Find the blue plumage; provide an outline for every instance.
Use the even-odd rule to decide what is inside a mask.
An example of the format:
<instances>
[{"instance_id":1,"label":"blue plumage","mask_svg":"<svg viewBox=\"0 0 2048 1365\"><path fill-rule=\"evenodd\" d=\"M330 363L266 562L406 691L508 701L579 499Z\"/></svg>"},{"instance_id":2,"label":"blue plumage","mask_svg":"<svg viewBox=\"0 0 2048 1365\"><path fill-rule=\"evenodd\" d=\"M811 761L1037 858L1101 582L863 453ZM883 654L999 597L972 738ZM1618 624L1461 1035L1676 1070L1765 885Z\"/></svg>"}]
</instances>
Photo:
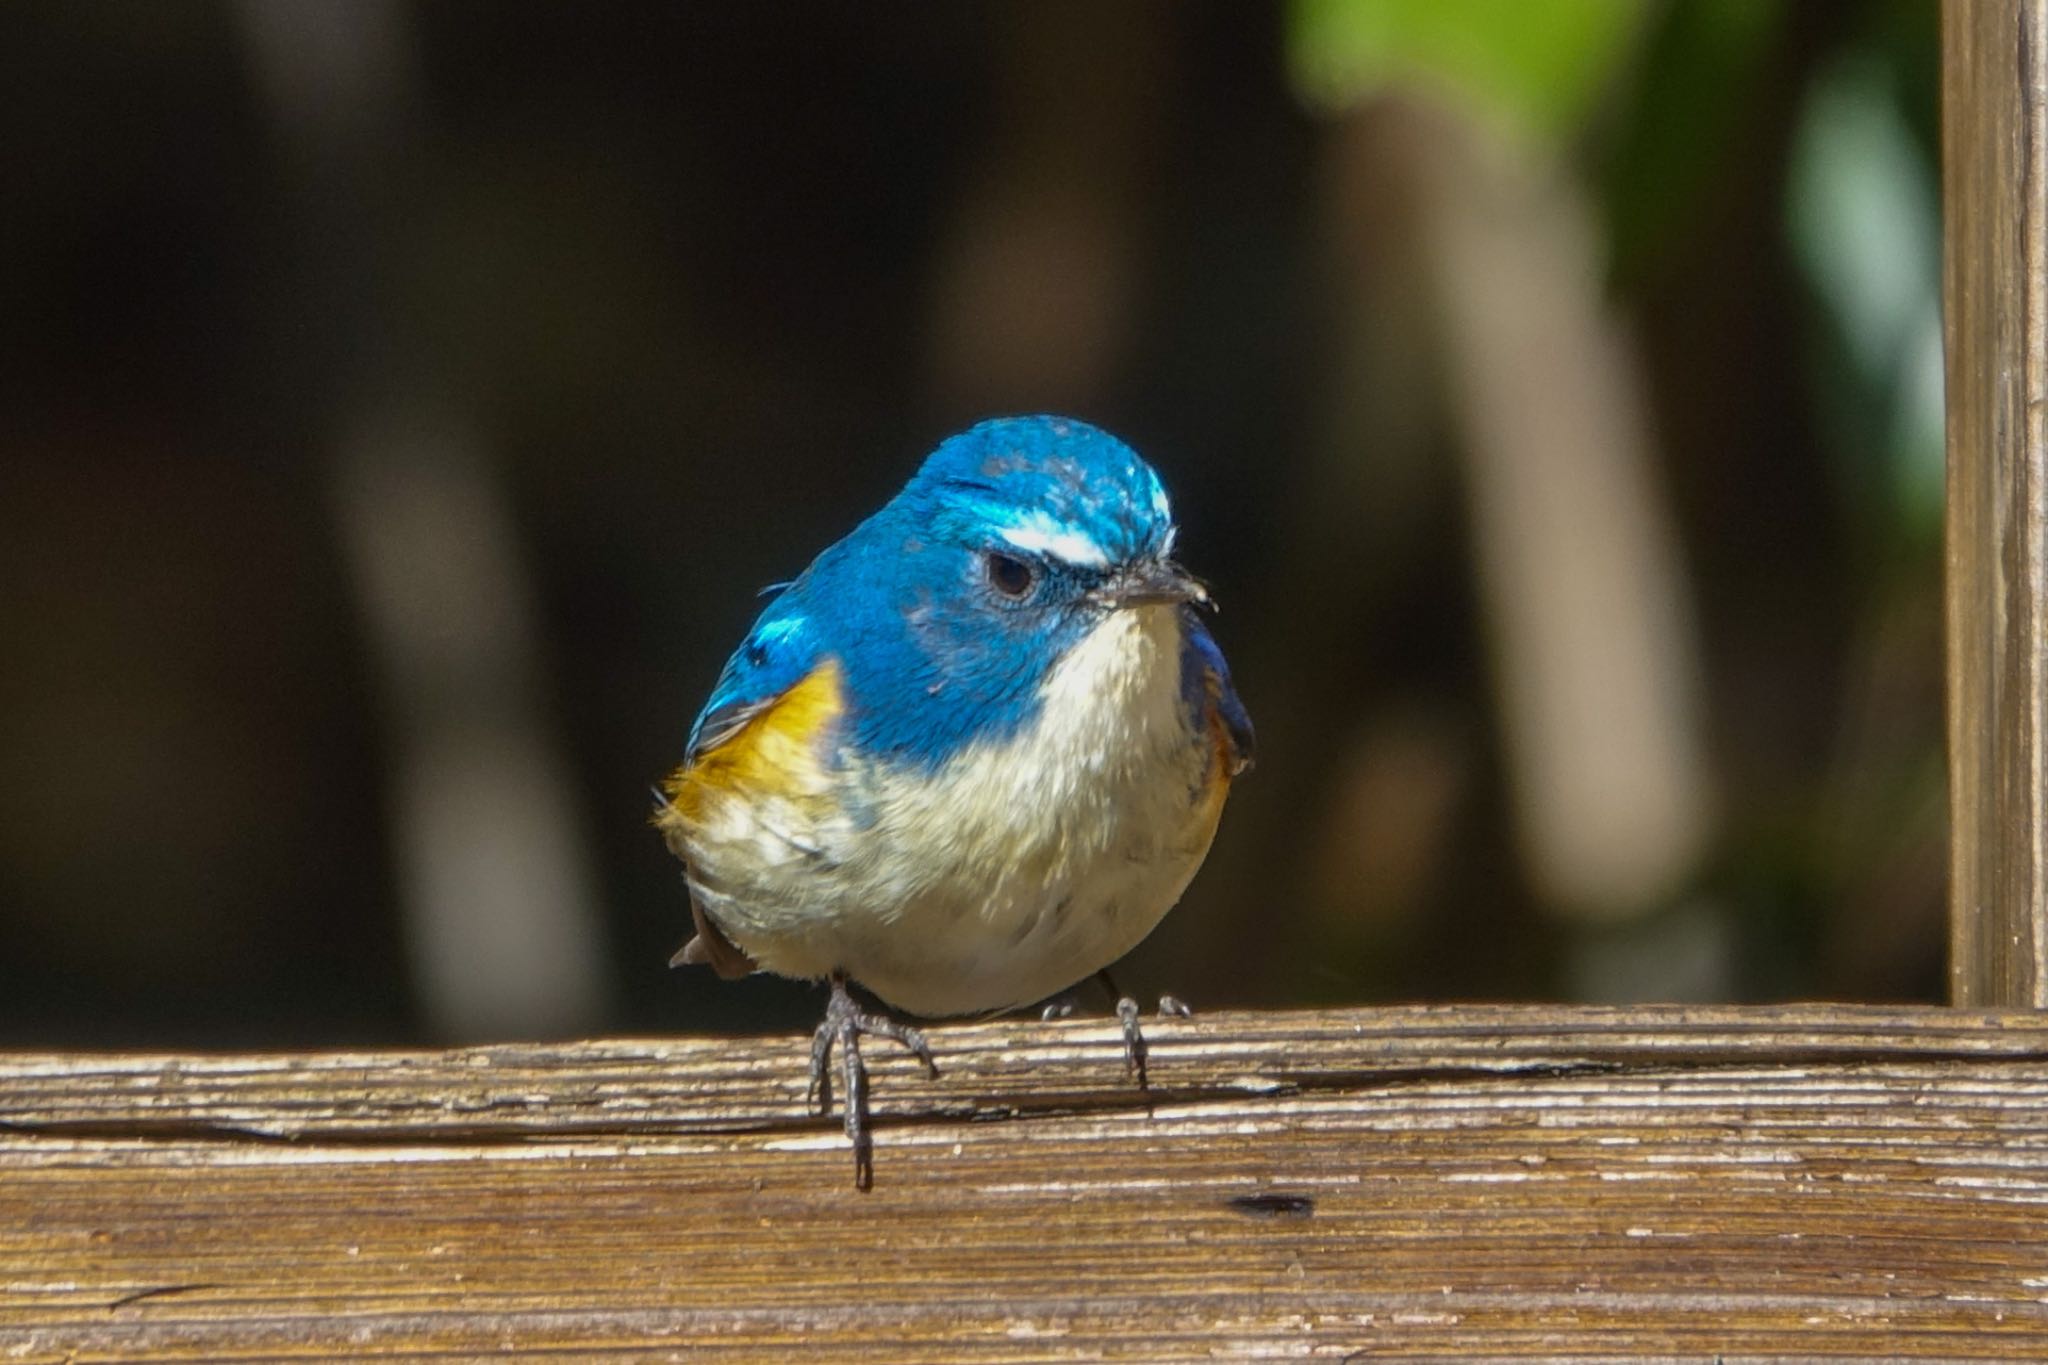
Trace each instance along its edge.
<instances>
[{"instance_id":1,"label":"blue plumage","mask_svg":"<svg viewBox=\"0 0 2048 1365\"><path fill-rule=\"evenodd\" d=\"M1190 716L1201 716L1211 704L1234 752L1248 764L1255 754L1255 737L1249 714L1235 691L1230 672L1220 649L1201 619L1189 611L1184 613L1185 642L1182 663L1182 695Z\"/></svg>"},{"instance_id":2,"label":"blue plumage","mask_svg":"<svg viewBox=\"0 0 2048 1365\"><path fill-rule=\"evenodd\" d=\"M930 769L976 739L1008 739L1036 715L1044 674L1093 623L1084 606L1086 592L1111 577L1119 565L1170 552L1174 531L1167 496L1155 472L1124 442L1086 423L1049 416L987 421L940 444L896 497L816 560L768 604L722 674L690 737L690 755L793 685L826 657L838 658L846 674L848 741L862 752ZM981 554L1007 531L1023 546L1040 546L1043 601L1013 603L987 593L975 582ZM1209 668L1219 676L1226 721L1248 756L1251 727L1212 639L1190 611L1190 678Z\"/></svg>"}]
</instances>

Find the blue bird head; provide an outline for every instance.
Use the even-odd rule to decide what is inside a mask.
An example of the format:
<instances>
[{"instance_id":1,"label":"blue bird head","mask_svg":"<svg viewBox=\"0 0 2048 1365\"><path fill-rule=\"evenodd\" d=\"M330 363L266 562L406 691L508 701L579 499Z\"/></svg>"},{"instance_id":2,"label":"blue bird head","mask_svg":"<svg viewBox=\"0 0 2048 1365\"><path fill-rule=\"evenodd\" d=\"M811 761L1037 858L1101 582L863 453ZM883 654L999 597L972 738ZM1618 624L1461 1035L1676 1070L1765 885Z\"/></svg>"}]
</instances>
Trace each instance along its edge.
<instances>
[{"instance_id":1,"label":"blue bird head","mask_svg":"<svg viewBox=\"0 0 2048 1365\"><path fill-rule=\"evenodd\" d=\"M1175 532L1169 501L1158 476L1128 445L1098 428L1066 417L1030 416L987 420L939 445L895 498L822 555L768 607L727 670L701 728L725 705L791 680L826 655L839 661L854 740L866 751L933 765L973 740L1011 735L1034 714L1044 675L1109 612L1144 603L1207 603L1206 591L1171 561Z\"/></svg>"},{"instance_id":2,"label":"blue bird head","mask_svg":"<svg viewBox=\"0 0 2048 1365\"><path fill-rule=\"evenodd\" d=\"M1166 556L1175 536L1169 501L1159 477L1128 445L1102 430L1073 419L1037 416L988 420L942 443L926 460L902 495L902 500L925 504L934 521L969 539L992 537L1026 556L1079 568L1101 570Z\"/></svg>"}]
</instances>

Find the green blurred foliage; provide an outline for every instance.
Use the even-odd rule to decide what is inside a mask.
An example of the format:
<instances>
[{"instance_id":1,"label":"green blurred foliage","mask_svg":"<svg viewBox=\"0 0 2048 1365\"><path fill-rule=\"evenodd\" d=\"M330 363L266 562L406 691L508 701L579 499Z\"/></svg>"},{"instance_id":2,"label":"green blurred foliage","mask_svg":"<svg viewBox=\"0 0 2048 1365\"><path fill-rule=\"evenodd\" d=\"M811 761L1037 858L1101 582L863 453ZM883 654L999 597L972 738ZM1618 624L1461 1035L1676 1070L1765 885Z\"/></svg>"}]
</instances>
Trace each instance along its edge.
<instances>
[{"instance_id":1,"label":"green blurred foliage","mask_svg":"<svg viewBox=\"0 0 2048 1365\"><path fill-rule=\"evenodd\" d=\"M1797 6L1771 0L1573 1L1296 0L1289 9L1288 58L1297 98L1330 120L1384 94L1418 96L1556 166L1603 228L1612 306L1641 338L1674 499L1698 580L1729 819L1696 888L1739 923L1739 990L1752 996L1796 993L1816 981L1931 990L1937 980L1940 828L1939 557L1943 483L1936 7L1916 0ZM1768 598L1783 613L1814 613L1803 636L1760 605ZM1734 720L1745 687L1759 709Z\"/></svg>"},{"instance_id":2,"label":"green blurred foliage","mask_svg":"<svg viewBox=\"0 0 2048 1365\"><path fill-rule=\"evenodd\" d=\"M1611 105L1599 131L1605 147L1596 169L1617 282L1628 288L1668 256L1672 241L1698 225L1703 197L1730 168L1731 157L1757 116L1754 96L1781 50L1787 7L1777 0L1689 0L1658 7L1625 84L1625 98Z\"/></svg>"},{"instance_id":3,"label":"green blurred foliage","mask_svg":"<svg viewBox=\"0 0 2048 1365\"><path fill-rule=\"evenodd\" d=\"M1548 0L1544 3L1517 3L1513 0L1292 0L1288 26L1289 62L1297 91L1312 106L1328 111L1345 108L1391 85L1416 85L1498 120L1544 145L1566 141L1578 130L1630 52L1652 8L1643 0Z\"/></svg>"},{"instance_id":4,"label":"green blurred foliage","mask_svg":"<svg viewBox=\"0 0 2048 1365\"><path fill-rule=\"evenodd\" d=\"M1898 72L1881 46L1859 45L1825 65L1806 94L1796 126L1786 194L1787 229L1816 310L1816 394L1843 477L1844 494L1869 507L1864 516L1881 521L1871 539L1897 533L1924 547L1940 536L1944 480L1939 186L1936 172L1910 126Z\"/></svg>"}]
</instances>

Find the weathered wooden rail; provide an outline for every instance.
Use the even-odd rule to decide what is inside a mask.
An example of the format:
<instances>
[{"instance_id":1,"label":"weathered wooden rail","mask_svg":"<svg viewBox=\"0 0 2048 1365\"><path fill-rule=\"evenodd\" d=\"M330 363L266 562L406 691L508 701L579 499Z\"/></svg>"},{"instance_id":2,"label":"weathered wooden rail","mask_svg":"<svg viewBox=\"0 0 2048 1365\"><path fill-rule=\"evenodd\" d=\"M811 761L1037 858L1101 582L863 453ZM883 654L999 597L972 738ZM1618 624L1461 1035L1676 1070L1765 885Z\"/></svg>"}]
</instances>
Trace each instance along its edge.
<instances>
[{"instance_id":1,"label":"weathered wooden rail","mask_svg":"<svg viewBox=\"0 0 2048 1365\"><path fill-rule=\"evenodd\" d=\"M856 1194L838 1124L805 1113L801 1040L643 1040L382 1054L10 1057L0 1063L0 1359L557 1356L790 1359L799 1348L876 1361L1615 1356L1732 1360L1765 1356L1984 1359L2048 1356L2048 1017L1801 1006L1779 1009L1413 1008L1207 1017L1154 1023L1153 1093L1130 1089L1114 1022L1004 1023L937 1029L942 1078L876 1048L877 1186Z\"/></svg>"}]
</instances>

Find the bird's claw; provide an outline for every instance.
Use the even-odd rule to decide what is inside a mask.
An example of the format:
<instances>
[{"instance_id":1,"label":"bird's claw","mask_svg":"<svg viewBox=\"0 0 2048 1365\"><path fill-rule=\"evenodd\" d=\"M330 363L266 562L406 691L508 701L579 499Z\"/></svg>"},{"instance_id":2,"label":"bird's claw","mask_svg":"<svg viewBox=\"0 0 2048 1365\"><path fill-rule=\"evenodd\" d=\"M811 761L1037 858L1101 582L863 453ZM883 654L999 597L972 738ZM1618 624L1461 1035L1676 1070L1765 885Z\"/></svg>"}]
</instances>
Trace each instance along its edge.
<instances>
[{"instance_id":1,"label":"bird's claw","mask_svg":"<svg viewBox=\"0 0 2048 1365\"><path fill-rule=\"evenodd\" d=\"M1135 998L1120 995L1116 1002L1115 1011L1122 1027L1125 1045L1127 1074L1134 1075L1139 1090L1149 1089L1148 1060L1148 1046L1139 1024L1140 1008ZM1160 998L1158 1014L1162 1017L1191 1017L1192 1011L1186 1003L1171 995L1165 995Z\"/></svg>"},{"instance_id":2,"label":"bird's claw","mask_svg":"<svg viewBox=\"0 0 2048 1365\"><path fill-rule=\"evenodd\" d=\"M825 1017L813 1034L807 1102L820 1116L830 1112L831 1102L830 1056L836 1045L840 1053L844 1092L841 1105L845 1132L854 1150L856 1188L866 1192L872 1186L872 1143L868 1121L868 1078L857 1040L864 1034L893 1040L910 1050L924 1065L932 1079L939 1075L929 1044L920 1030L882 1015L864 1012L848 991L844 975L834 973Z\"/></svg>"}]
</instances>

